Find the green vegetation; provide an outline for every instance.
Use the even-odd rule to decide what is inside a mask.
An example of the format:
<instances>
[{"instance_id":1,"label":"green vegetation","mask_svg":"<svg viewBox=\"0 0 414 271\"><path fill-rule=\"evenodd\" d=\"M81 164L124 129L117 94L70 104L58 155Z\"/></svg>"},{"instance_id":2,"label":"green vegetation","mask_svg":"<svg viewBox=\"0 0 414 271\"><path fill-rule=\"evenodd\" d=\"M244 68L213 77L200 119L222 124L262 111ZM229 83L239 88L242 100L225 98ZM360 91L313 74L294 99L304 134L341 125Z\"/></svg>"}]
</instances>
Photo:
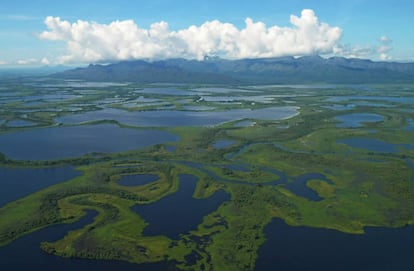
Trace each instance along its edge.
<instances>
[{"instance_id":1,"label":"green vegetation","mask_svg":"<svg viewBox=\"0 0 414 271\"><path fill-rule=\"evenodd\" d=\"M332 229L354 234L362 234L366 226L397 227L414 224L414 192L413 169L407 164L407 160L414 161L414 148L399 147L394 153L352 148L337 141L341 139L356 137L374 138L392 144L412 144L414 129L406 129L414 117L412 104L380 101L388 106L356 105L345 110L334 110L327 107L333 104L343 106L351 104L353 100L328 101L328 97L360 96L361 90L343 87L335 89L267 87L257 89L252 87L247 93L237 88L231 93L225 93L230 97L268 95L272 97L272 105L294 105L300 107L300 114L292 118L272 121L256 120L252 126L238 127L235 121L212 127L182 127L162 128L180 136L180 142L156 145L144 149L98 155L91 154L76 158L47 161L14 161L1 153L0 158L1 166L21 168L61 165L76 165L83 175L69 181L51 186L0 208L0 245L6 245L21 236L53 224L74 222L84 216L86 210L95 210L98 214L92 223L69 233L62 240L41 243L41 248L47 252L64 257L76 257L94 259L113 259L137 263L171 261L179 270L253 270L259 246L265 242L264 227L275 217L281 218L289 224ZM156 94L143 94L135 90L145 86L132 84L123 86L92 87L85 93L82 88L65 87L63 91L72 95L70 99L28 105L23 101L3 99L4 110L0 111L0 134L64 124L55 123L57 117L96 110L102 107L122 108L138 98L159 99L181 110L184 105L207 105L219 110L250 107L258 108L269 107L269 103L230 103L198 102L191 96L163 96ZM196 229L182 233L177 241L164 236L146 236L143 232L148 223L130 208L138 204L152 204L179 189L179 174L191 174L199 178L193 196L197 199L207 198L222 189L230 194L230 201L222 203L218 209L206 215ZM284 172L289 183L302 174L321 173L331 181L312 179L306 182L303 189L312 189L322 198L318 201L299 196L282 183L278 172ZM371 113L383 115L384 121L367 123L355 128L338 128L335 117L350 113ZM10 80L4 83L18 97L51 94L37 86ZM140 186L122 186L117 183L123 175L142 174L158 174L159 180ZM36 127L8 127L7 122L20 119L36 122ZM398 95L412 98L412 84L404 87L394 86ZM381 86L372 87L369 95L384 96L391 95ZM233 140L234 144L224 148L213 148L214 142L222 139ZM160 105L151 104L143 106L131 106L127 110L158 110ZM182 86L181 90L189 90L198 86ZM209 93L218 98L222 93ZM104 119L124 127L122 123ZM362 101L369 101L364 92Z\"/></svg>"}]
</instances>

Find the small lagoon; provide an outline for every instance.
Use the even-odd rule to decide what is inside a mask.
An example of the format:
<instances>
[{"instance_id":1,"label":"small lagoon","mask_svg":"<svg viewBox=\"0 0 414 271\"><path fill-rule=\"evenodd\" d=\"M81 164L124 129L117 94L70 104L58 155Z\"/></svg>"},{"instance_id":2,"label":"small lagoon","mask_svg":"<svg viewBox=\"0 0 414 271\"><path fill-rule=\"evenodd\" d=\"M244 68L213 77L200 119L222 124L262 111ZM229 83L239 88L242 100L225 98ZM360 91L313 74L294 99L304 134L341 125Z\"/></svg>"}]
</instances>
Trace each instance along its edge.
<instances>
[{"instance_id":1,"label":"small lagoon","mask_svg":"<svg viewBox=\"0 0 414 271\"><path fill-rule=\"evenodd\" d=\"M197 179L194 175L183 174L179 176L179 186L178 191L173 194L167 196L154 203L143 205L136 205L131 209L139 214L149 225L144 229L143 234L152 236L157 235L164 235L172 239L177 240L181 234L187 233L191 230L195 230L197 225L201 223L204 216L214 211L224 202L230 199L230 195L220 189L207 199L196 199L192 197L195 190Z\"/></svg>"}]
</instances>

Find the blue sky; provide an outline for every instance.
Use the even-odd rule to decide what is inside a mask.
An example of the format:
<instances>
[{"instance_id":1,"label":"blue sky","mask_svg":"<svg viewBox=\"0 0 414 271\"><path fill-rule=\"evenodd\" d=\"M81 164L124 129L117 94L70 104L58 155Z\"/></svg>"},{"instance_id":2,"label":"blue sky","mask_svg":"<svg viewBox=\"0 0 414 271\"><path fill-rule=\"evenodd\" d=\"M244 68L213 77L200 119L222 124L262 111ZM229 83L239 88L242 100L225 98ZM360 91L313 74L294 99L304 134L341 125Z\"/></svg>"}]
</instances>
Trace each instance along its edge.
<instances>
[{"instance_id":1,"label":"blue sky","mask_svg":"<svg viewBox=\"0 0 414 271\"><path fill-rule=\"evenodd\" d=\"M39 65L47 63L51 64L66 63L82 63L137 58L157 58L176 57L199 58L204 54L214 54L231 58L313 54L318 53L326 56L337 55L367 58L378 60L414 61L414 20L412 14L414 7L414 1L410 0L287 0L283 1L271 0L250 1L240 0L235 1L215 0L199 1L167 0L129 1L81 0L61 1L33 0L29 1L17 0L11 1L3 0L0 9L0 65L6 66L21 65ZM246 38L242 32L246 27L246 18L251 18L253 23L264 23L267 28L261 30L265 33L273 26L284 27L286 31L277 31L257 44L242 44L259 37L253 33ZM307 29L320 38L306 40L294 50L281 50L269 47L265 42L277 42L282 47L292 47L292 43L284 43L283 37L277 36L287 31L298 39ZM168 23L168 37L143 36L138 31L134 37L128 38L132 30L150 30L152 24L162 21ZM306 21L305 16L318 19L317 26L304 26L299 32L290 20L292 14ZM123 30L119 30L120 25L115 25L111 28L105 27L114 21L133 20ZM61 32L65 22L72 26L71 32L76 32L78 36L71 36ZM231 37L235 41L223 41L223 30L226 26L232 32ZM79 20L93 25L81 29L72 25ZM124 41L115 52L111 48L120 37ZM199 27L192 32L188 31L179 34L175 32L188 29L192 25ZM201 26L207 22L217 20L222 24ZM120 32L114 35L113 40L108 39L115 28ZM327 44L318 47L314 44L327 40ZM312 10L314 12L300 15L304 9ZM52 24L61 24L58 28L50 30ZM45 19L49 16L53 17L46 26ZM39 34L46 31L51 32L42 36ZM261 31L252 26L251 31ZM329 25L329 29L324 29L323 24ZM192 34L198 43L191 40ZM137 48L148 47L146 51ZM97 37L101 33L104 37Z\"/></svg>"}]
</instances>

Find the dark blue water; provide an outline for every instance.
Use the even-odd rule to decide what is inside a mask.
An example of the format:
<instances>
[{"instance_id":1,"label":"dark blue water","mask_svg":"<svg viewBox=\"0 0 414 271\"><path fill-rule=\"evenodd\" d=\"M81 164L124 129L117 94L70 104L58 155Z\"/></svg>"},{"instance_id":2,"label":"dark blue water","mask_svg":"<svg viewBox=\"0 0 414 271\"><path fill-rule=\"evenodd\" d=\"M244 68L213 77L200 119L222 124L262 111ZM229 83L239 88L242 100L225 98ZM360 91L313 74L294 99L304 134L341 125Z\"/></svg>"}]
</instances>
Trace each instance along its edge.
<instances>
[{"instance_id":1,"label":"dark blue water","mask_svg":"<svg viewBox=\"0 0 414 271\"><path fill-rule=\"evenodd\" d=\"M360 235L345 234L338 231L305 227L290 227L280 219L275 219L264 229L267 240L258 251L258 258L255 270L260 271L269 271L273 270L284 271L353 271L414 271L414 260L413 256L414 242L414 226L396 229L384 228L366 228L366 234Z\"/></svg>"},{"instance_id":2,"label":"dark blue water","mask_svg":"<svg viewBox=\"0 0 414 271\"><path fill-rule=\"evenodd\" d=\"M116 261L89 260L85 259L71 259L63 258L45 253L40 248L40 243L44 241L48 241L52 242L61 239L69 231L78 229L92 222L97 213L94 211L88 211L87 215L79 221L72 224L64 224L51 226L20 238L5 247L0 247L0 270L11 270L16 271L39 270L80 271L89 271L93 270L106 271L122 270L123 271L132 271L147 270L151 271L168 270L167 263L143 264L138 265L124 262Z\"/></svg>"},{"instance_id":3,"label":"dark blue water","mask_svg":"<svg viewBox=\"0 0 414 271\"><path fill-rule=\"evenodd\" d=\"M288 189L295 194L313 201L319 201L323 200L323 198L319 196L317 192L311 189L307 186L307 182L311 180L322 180L330 184L334 183L324 175L319 173L307 173L309 174L304 174L297 177L291 178L294 180L290 182L288 182L283 186Z\"/></svg>"},{"instance_id":4,"label":"dark blue water","mask_svg":"<svg viewBox=\"0 0 414 271\"><path fill-rule=\"evenodd\" d=\"M141 148L165 142L174 141L178 141L179 137L167 132L155 130L142 130L126 128L121 128L112 124L102 124L100 125L94 125L67 127L60 127L37 129L4 134L0 134L0 150L10 158L24 160L38 160L59 159L73 157L77 157L88 153L97 152L106 153L119 152Z\"/></svg>"},{"instance_id":5,"label":"dark blue water","mask_svg":"<svg viewBox=\"0 0 414 271\"><path fill-rule=\"evenodd\" d=\"M342 143L354 148L358 148L368 150L368 151L388 153L395 153L399 151L399 149L404 150L409 150L414 149L414 145L410 144L393 144L383 141L377 139L369 138L365 138L353 137L351 138L347 138L336 141L339 143Z\"/></svg>"},{"instance_id":6,"label":"dark blue water","mask_svg":"<svg viewBox=\"0 0 414 271\"><path fill-rule=\"evenodd\" d=\"M304 174L294 177L287 176L284 172L274 169L266 167L263 167L262 169L278 175L280 179L277 181L268 184L275 185L281 185L295 194L306 199L314 201L320 201L324 199L319 196L317 192L307 186L307 182L313 180L321 180L333 185L333 182L323 174L319 173L308 173Z\"/></svg>"},{"instance_id":7,"label":"dark blue water","mask_svg":"<svg viewBox=\"0 0 414 271\"><path fill-rule=\"evenodd\" d=\"M0 207L9 202L13 201L37 191L49 186L66 181L81 175L82 174L70 166L65 166L63 167L39 168L10 168L0 167Z\"/></svg>"},{"instance_id":8,"label":"dark blue water","mask_svg":"<svg viewBox=\"0 0 414 271\"><path fill-rule=\"evenodd\" d=\"M154 174L136 174L132 175L126 175L121 178L118 182L118 184L125 186L135 186L148 184L155 181L159 179L159 176Z\"/></svg>"},{"instance_id":9,"label":"dark blue water","mask_svg":"<svg viewBox=\"0 0 414 271\"><path fill-rule=\"evenodd\" d=\"M7 124L8 127L20 127L35 126L36 124L35 122L24 120L11 120L13 121L9 121Z\"/></svg>"},{"instance_id":10,"label":"dark blue water","mask_svg":"<svg viewBox=\"0 0 414 271\"><path fill-rule=\"evenodd\" d=\"M131 209L139 214L149 225L144 229L143 234L151 236L156 235L164 235L172 239L179 239L179 235L196 229L197 225L201 223L204 216L216 210L224 201L228 201L230 198L228 194L222 190L218 191L206 199L196 199L192 197L196 186L197 178L192 175L183 174L179 176L179 186L178 191L173 194L167 196L156 202L145 205L136 205Z\"/></svg>"},{"instance_id":11,"label":"dark blue water","mask_svg":"<svg viewBox=\"0 0 414 271\"><path fill-rule=\"evenodd\" d=\"M275 120L280 120L296 116L298 108L291 106L284 106L282 107L271 107L253 110L247 109L240 109L228 110L223 112L217 111L188 111L168 110L131 112L110 108L98 111L93 111L81 114L76 114L58 118L56 121L67 124L75 124L87 121L108 120L115 120L124 124L143 127L164 127L187 126L205 126L216 125L230 121L240 120L248 118L252 119Z\"/></svg>"},{"instance_id":12,"label":"dark blue water","mask_svg":"<svg viewBox=\"0 0 414 271\"><path fill-rule=\"evenodd\" d=\"M337 125L337 127L344 128L353 128L362 127L364 122L365 123L370 123L379 122L384 120L384 117L380 115L376 114L366 113L353 113L355 114L351 114L341 115L336 117L336 120L340 121L341 123Z\"/></svg>"}]
</instances>

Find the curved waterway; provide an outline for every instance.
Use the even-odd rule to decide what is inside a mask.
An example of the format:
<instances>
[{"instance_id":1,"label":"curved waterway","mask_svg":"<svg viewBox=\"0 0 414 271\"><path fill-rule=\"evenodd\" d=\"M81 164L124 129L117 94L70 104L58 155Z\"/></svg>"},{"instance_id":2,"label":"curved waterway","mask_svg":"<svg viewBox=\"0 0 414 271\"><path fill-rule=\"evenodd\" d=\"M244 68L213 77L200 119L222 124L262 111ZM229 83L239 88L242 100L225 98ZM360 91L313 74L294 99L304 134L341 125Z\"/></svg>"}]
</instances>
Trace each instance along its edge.
<instances>
[{"instance_id":1,"label":"curved waterway","mask_svg":"<svg viewBox=\"0 0 414 271\"><path fill-rule=\"evenodd\" d=\"M205 168L203 164L192 162L181 162L187 166L193 167L205 173L217 181L246 185L280 185L291 191L293 193L297 195L313 201L320 201L324 199L318 195L318 193L307 186L307 182L313 180L319 180L324 181L330 184L333 184L332 180L323 174L319 173L308 173L293 177L287 175L283 172L275 169L263 166L261 170L269 172L279 177L277 180L268 182L260 183L254 183L241 180L227 179L219 176L213 172ZM243 164L239 164L244 172L248 171L248 167L243 167ZM230 165L231 168L235 165Z\"/></svg>"},{"instance_id":2,"label":"curved waterway","mask_svg":"<svg viewBox=\"0 0 414 271\"><path fill-rule=\"evenodd\" d=\"M142 130L127 128L121 128L113 124L103 124L99 125L90 125L67 127L59 127L36 129L3 134L0 135L0 151L10 158L20 160L40 160L59 159L77 157L90 153L109 153L127 151L146 147L166 142L176 141L180 138L172 133L156 130Z\"/></svg>"},{"instance_id":3,"label":"curved waterway","mask_svg":"<svg viewBox=\"0 0 414 271\"><path fill-rule=\"evenodd\" d=\"M72 259L64 258L48 254L44 252L40 249L40 243L44 241L53 242L63 238L68 231L75 230L83 227L88 224L92 223L94 218L98 213L94 211L88 211L86 216L77 222L70 224L66 224L54 225L43 229L31 234L21 237L5 247L0 247L0 270L7 270L19 271L36 270L83 271L99 270L100 271L112 271L116 270L129 271L151 271L168 270L168 263L140 264L133 264L125 262L115 261L92 260L82 259Z\"/></svg>"},{"instance_id":4,"label":"curved waterway","mask_svg":"<svg viewBox=\"0 0 414 271\"><path fill-rule=\"evenodd\" d=\"M290 227L280 219L274 219L265 229L266 242L259 248L255 271L262 271L274 270L283 271L300 271L307 270L330 271L388 271L392 270L405 271L414 271L413 251L414 237L414 226L395 229L387 228L366 228L366 233L361 235L346 234L339 231L306 227Z\"/></svg>"},{"instance_id":5,"label":"curved waterway","mask_svg":"<svg viewBox=\"0 0 414 271\"><path fill-rule=\"evenodd\" d=\"M164 235L172 239L178 239L180 235L196 229L201 222L203 217L214 211L224 202L230 199L230 195L221 190L217 191L213 195L206 199L195 199L193 196L197 181L196 176L185 174L179 175L179 186L178 191L159 200L160 201L145 205L136 205L131 209L139 214L149 225L144 229L143 234L152 236L155 235Z\"/></svg>"},{"instance_id":6,"label":"curved waterway","mask_svg":"<svg viewBox=\"0 0 414 271\"><path fill-rule=\"evenodd\" d=\"M62 167L40 168L12 168L0 167L0 207L5 204L42 189L55 184L66 181L81 175L81 173L70 166L66 166Z\"/></svg>"}]
</instances>

